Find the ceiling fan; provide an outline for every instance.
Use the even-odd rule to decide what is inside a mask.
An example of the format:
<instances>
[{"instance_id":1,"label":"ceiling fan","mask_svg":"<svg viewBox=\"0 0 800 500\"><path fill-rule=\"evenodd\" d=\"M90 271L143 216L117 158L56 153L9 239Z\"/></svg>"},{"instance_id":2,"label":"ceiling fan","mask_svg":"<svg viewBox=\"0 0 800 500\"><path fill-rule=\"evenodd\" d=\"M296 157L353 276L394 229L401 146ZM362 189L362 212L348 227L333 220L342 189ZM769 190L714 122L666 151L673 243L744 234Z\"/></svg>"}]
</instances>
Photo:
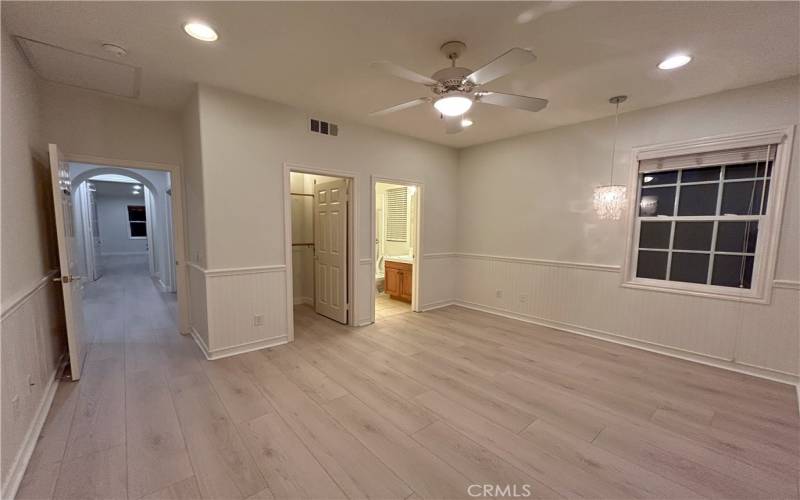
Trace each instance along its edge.
<instances>
[{"instance_id":1,"label":"ceiling fan","mask_svg":"<svg viewBox=\"0 0 800 500\"><path fill-rule=\"evenodd\" d=\"M387 61L372 62L373 68L409 81L422 84L429 88L434 95L419 98L371 113L370 116L380 116L410 108L425 103L433 103L434 108L439 111L446 125L446 133L451 134L461 132L465 126L471 125L471 121L463 117L475 102L536 112L545 108L549 102L545 99L495 92L481 89L483 85L510 73L519 67L534 62L537 58L531 51L520 48L513 48L476 70L456 66L456 61L467 47L461 41L451 41L441 45L440 50L451 62L451 67L439 70L429 78L406 68Z\"/></svg>"}]
</instances>

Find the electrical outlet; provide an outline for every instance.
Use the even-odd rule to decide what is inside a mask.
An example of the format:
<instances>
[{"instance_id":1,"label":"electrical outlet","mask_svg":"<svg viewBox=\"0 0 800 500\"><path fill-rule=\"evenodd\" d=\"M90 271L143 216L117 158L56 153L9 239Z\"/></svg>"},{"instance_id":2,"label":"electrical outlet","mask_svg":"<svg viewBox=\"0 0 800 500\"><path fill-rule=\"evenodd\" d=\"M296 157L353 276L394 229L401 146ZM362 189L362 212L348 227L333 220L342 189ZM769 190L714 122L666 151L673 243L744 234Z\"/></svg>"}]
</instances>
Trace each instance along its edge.
<instances>
[{"instance_id":1,"label":"electrical outlet","mask_svg":"<svg viewBox=\"0 0 800 500\"><path fill-rule=\"evenodd\" d=\"M528 295L526 294L520 294L519 297L519 302L522 303L527 303L528 301Z\"/></svg>"},{"instance_id":2,"label":"electrical outlet","mask_svg":"<svg viewBox=\"0 0 800 500\"><path fill-rule=\"evenodd\" d=\"M496 289L496 298L503 298L503 290L498 289L497 291Z\"/></svg>"},{"instance_id":3,"label":"electrical outlet","mask_svg":"<svg viewBox=\"0 0 800 500\"><path fill-rule=\"evenodd\" d=\"M264 324L264 315L260 314L259 315L255 315L253 318L253 325L257 327L259 326L263 326Z\"/></svg>"}]
</instances>

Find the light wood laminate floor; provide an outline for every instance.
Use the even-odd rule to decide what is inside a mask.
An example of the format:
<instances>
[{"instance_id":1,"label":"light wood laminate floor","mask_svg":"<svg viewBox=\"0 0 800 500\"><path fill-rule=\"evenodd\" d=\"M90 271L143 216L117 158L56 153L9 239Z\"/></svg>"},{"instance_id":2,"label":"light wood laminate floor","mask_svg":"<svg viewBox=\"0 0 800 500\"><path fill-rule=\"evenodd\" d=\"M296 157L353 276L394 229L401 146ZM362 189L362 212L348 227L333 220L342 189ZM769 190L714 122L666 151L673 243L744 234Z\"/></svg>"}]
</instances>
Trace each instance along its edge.
<instances>
[{"instance_id":1,"label":"light wood laminate floor","mask_svg":"<svg viewBox=\"0 0 800 500\"><path fill-rule=\"evenodd\" d=\"M155 291L141 263L129 262L87 289L87 320L95 334L81 382L61 384L18 497L23 498L125 498L172 499L195 498L469 498L470 484L507 486L535 498L798 498L798 414L795 388L456 307L429 312L392 315L367 328L349 328L316 315L307 305L296 308L296 343L211 362L205 361L191 339L176 334L174 300Z\"/></svg>"}]
</instances>

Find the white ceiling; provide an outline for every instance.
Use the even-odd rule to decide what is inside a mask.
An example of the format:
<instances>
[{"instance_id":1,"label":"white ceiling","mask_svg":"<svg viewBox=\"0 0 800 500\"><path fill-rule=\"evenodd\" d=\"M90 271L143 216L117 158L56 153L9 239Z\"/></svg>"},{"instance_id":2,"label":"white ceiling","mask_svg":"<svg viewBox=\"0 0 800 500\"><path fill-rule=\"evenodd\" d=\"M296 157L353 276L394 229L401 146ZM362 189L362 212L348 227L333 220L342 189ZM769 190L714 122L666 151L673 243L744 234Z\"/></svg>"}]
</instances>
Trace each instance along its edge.
<instances>
[{"instance_id":1,"label":"white ceiling","mask_svg":"<svg viewBox=\"0 0 800 500\"><path fill-rule=\"evenodd\" d=\"M124 63L142 68L140 102L176 110L185 102L194 82L202 82L289 104L324 119L355 121L450 146L461 147L614 114L606 99L617 94L631 95L625 109L639 109L798 74L800 61L800 2L406 2L315 2L2 2L3 21L9 32L91 55L114 58L99 47L102 42L114 42L129 49ZM387 59L429 76L448 63L438 51L439 44L452 39L462 40L469 46L459 64L474 69L513 46L531 48L540 60L486 87L490 89L548 98L551 105L540 114L476 105L473 127L458 135L446 135L431 106L423 106L378 118L367 117L368 112L429 94L426 88L379 74L369 68L370 61ZM206 20L219 31L220 41L210 44L189 39L180 29L185 20ZM657 62L676 51L686 51L696 58L689 66L670 72L656 70Z\"/></svg>"}]
</instances>

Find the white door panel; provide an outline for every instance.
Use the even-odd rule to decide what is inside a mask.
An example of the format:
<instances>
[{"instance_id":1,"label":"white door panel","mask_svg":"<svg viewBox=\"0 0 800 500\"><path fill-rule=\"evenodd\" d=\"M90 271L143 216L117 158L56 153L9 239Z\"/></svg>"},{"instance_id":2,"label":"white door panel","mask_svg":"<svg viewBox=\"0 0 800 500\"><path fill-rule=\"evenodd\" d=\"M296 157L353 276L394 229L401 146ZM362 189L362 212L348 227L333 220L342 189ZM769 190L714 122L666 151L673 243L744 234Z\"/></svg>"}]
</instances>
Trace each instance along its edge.
<instances>
[{"instance_id":1,"label":"white door panel","mask_svg":"<svg viewBox=\"0 0 800 500\"><path fill-rule=\"evenodd\" d=\"M342 323L347 323L347 216L348 203L347 181L342 179L315 185L314 194L315 237L316 309L318 313Z\"/></svg>"},{"instance_id":2,"label":"white door panel","mask_svg":"<svg viewBox=\"0 0 800 500\"><path fill-rule=\"evenodd\" d=\"M49 149L54 208L56 222L60 269L60 280L62 288L66 321L71 373L73 380L79 380L87 349L86 331L84 326L81 278L75 250L76 238L74 225L70 178L67 165L56 144L50 144Z\"/></svg>"}]
</instances>

